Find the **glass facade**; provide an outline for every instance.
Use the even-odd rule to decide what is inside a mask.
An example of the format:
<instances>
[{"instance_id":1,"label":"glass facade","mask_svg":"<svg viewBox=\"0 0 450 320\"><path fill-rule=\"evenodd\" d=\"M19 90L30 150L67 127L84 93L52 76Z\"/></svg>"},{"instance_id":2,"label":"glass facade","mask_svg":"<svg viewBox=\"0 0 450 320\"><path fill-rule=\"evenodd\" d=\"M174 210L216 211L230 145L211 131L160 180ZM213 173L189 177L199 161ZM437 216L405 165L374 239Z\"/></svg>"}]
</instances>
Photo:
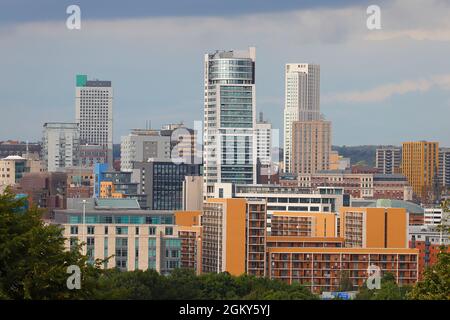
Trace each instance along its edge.
<instances>
[{"instance_id":1,"label":"glass facade","mask_svg":"<svg viewBox=\"0 0 450 320\"><path fill-rule=\"evenodd\" d=\"M152 210L182 210L183 194L183 182L186 176L196 176L200 175L200 171L201 169L199 164L184 164L186 163L177 164L170 162L155 162L153 169L153 179Z\"/></svg>"},{"instance_id":2,"label":"glass facade","mask_svg":"<svg viewBox=\"0 0 450 320\"><path fill-rule=\"evenodd\" d=\"M174 224L174 217L172 214L150 215L116 215L112 216L100 215L92 215L86 214L86 223L93 224ZM81 213L76 215L68 215L68 224L82 224L82 217Z\"/></svg>"},{"instance_id":3,"label":"glass facade","mask_svg":"<svg viewBox=\"0 0 450 320\"><path fill-rule=\"evenodd\" d=\"M169 274L172 270L180 267L181 253L181 239L163 239L162 242L164 255L162 260L161 270L161 274Z\"/></svg>"},{"instance_id":4,"label":"glass facade","mask_svg":"<svg viewBox=\"0 0 450 320\"><path fill-rule=\"evenodd\" d=\"M116 238L116 247L115 256L116 268L117 268L122 271L127 271L128 249L128 238L122 237L118 237L120 238Z\"/></svg>"}]
</instances>

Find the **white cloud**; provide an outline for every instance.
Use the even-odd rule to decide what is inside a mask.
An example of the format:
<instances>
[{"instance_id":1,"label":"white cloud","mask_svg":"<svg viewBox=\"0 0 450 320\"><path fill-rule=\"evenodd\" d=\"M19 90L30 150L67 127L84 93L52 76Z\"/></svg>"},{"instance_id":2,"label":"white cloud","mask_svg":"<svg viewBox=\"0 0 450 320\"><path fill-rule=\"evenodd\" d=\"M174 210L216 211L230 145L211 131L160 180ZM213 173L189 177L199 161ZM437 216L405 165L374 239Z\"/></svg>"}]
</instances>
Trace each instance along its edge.
<instances>
[{"instance_id":1,"label":"white cloud","mask_svg":"<svg viewBox=\"0 0 450 320\"><path fill-rule=\"evenodd\" d=\"M368 103L384 101L395 95L402 95L414 92L426 92L435 87L445 90L450 90L450 74L439 75L428 78L417 79L413 80L407 80L397 83L392 83L383 85L370 89L362 91L356 91L332 94L326 95L323 100L326 103L339 102L362 103Z\"/></svg>"}]
</instances>

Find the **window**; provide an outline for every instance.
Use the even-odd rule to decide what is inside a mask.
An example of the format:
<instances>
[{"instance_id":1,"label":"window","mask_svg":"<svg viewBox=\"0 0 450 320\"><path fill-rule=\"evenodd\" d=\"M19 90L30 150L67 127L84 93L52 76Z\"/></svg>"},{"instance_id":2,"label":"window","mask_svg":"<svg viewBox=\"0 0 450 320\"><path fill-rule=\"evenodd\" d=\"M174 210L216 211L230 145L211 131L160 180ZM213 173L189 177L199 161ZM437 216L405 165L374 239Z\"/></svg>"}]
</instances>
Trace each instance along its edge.
<instances>
[{"instance_id":1,"label":"window","mask_svg":"<svg viewBox=\"0 0 450 320\"><path fill-rule=\"evenodd\" d=\"M139 227L135 227L135 234L138 235L139 235Z\"/></svg>"},{"instance_id":2,"label":"window","mask_svg":"<svg viewBox=\"0 0 450 320\"><path fill-rule=\"evenodd\" d=\"M94 226L87 226L87 234L92 235L93 235L95 230Z\"/></svg>"},{"instance_id":3,"label":"window","mask_svg":"<svg viewBox=\"0 0 450 320\"><path fill-rule=\"evenodd\" d=\"M149 227L149 235L155 235L156 233L156 227Z\"/></svg>"},{"instance_id":4,"label":"window","mask_svg":"<svg viewBox=\"0 0 450 320\"><path fill-rule=\"evenodd\" d=\"M116 227L116 233L117 235L121 235L128 234L128 227Z\"/></svg>"},{"instance_id":5,"label":"window","mask_svg":"<svg viewBox=\"0 0 450 320\"><path fill-rule=\"evenodd\" d=\"M73 234L78 234L78 226L71 226L70 229L70 233Z\"/></svg>"},{"instance_id":6,"label":"window","mask_svg":"<svg viewBox=\"0 0 450 320\"><path fill-rule=\"evenodd\" d=\"M165 230L165 235L173 235L173 228L171 227L166 227Z\"/></svg>"}]
</instances>

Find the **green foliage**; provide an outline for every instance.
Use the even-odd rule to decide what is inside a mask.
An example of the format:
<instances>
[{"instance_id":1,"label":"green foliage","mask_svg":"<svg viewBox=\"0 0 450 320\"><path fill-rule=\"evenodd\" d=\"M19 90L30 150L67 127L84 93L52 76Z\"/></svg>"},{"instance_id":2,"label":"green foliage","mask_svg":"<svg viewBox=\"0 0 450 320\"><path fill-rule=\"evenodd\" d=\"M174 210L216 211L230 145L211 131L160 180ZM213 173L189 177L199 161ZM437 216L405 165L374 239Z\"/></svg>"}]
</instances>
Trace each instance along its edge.
<instances>
[{"instance_id":1,"label":"green foliage","mask_svg":"<svg viewBox=\"0 0 450 320\"><path fill-rule=\"evenodd\" d=\"M152 299L156 300L167 299L262 299L318 299L309 290L298 284L291 285L278 281L244 275L236 277L226 273L197 275L191 270L176 270L168 276L160 275L155 270L122 272L115 269L101 270L102 261L97 261L95 266L87 265L87 258L80 253L81 245L70 251L65 250L65 240L62 235L61 228L55 225L47 225L43 223L40 212L37 208L25 209L25 201L17 199L8 189L0 198L0 299ZM67 285L68 274L66 268L72 264L80 267L82 278L80 290L68 290Z\"/></svg>"},{"instance_id":2,"label":"green foliage","mask_svg":"<svg viewBox=\"0 0 450 320\"><path fill-rule=\"evenodd\" d=\"M41 219L41 212L35 208L24 210L25 200L19 200L7 189L4 194L0 196L0 299L75 299L88 297L92 291L91 285L95 283L90 278L96 276L97 268L86 265L86 258L77 251L64 251L64 239L59 227L54 225L45 225ZM68 275L66 272L69 265L79 265L85 281L83 290L69 290L66 283Z\"/></svg>"},{"instance_id":3,"label":"green foliage","mask_svg":"<svg viewBox=\"0 0 450 320\"><path fill-rule=\"evenodd\" d=\"M182 299L191 300L202 300L206 299L219 300L240 299L273 300L280 299L287 300L298 299L302 300L318 298L307 289L297 284L289 285L278 281L244 275L238 277L225 273L216 274L212 273L198 276L191 270L177 269L168 276L159 275L156 271L151 270L143 271L121 272L109 270L101 278L101 285L96 295L96 299L103 299L174 300Z\"/></svg>"},{"instance_id":4,"label":"green foliage","mask_svg":"<svg viewBox=\"0 0 450 320\"><path fill-rule=\"evenodd\" d=\"M342 271L340 274L339 291L353 291L353 283L350 278L349 272L347 271Z\"/></svg>"},{"instance_id":5,"label":"green foliage","mask_svg":"<svg viewBox=\"0 0 450 320\"><path fill-rule=\"evenodd\" d=\"M332 150L338 151L339 155L346 157L351 158L351 164L367 165L372 167L375 165L375 161L376 149L378 146L373 145L353 146L347 146L332 146Z\"/></svg>"},{"instance_id":6,"label":"green foliage","mask_svg":"<svg viewBox=\"0 0 450 320\"><path fill-rule=\"evenodd\" d=\"M395 280L395 276L390 273L385 273L381 280L381 289L368 289L365 283L360 289L356 297L356 300L405 300L410 289L410 286L398 286Z\"/></svg>"},{"instance_id":7,"label":"green foliage","mask_svg":"<svg viewBox=\"0 0 450 320\"><path fill-rule=\"evenodd\" d=\"M438 255L437 263L429 267L425 270L423 280L416 283L412 290L408 295L408 299L417 300L450 300L450 253L445 250L447 249L444 245Z\"/></svg>"}]
</instances>

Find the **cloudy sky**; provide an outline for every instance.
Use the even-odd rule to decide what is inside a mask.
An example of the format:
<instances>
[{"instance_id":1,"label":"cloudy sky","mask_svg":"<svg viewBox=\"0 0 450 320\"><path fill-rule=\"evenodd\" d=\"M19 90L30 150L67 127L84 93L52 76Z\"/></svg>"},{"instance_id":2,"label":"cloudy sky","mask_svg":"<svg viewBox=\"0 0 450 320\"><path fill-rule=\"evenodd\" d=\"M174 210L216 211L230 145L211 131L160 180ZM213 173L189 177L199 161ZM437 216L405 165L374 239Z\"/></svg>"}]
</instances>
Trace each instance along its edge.
<instances>
[{"instance_id":1,"label":"cloudy sky","mask_svg":"<svg viewBox=\"0 0 450 320\"><path fill-rule=\"evenodd\" d=\"M124 1L0 0L0 140L17 139L35 141L40 139L43 123L49 121L75 121L75 75L80 72L92 78L112 81L114 89L114 135L116 143L131 128L144 127L146 120L151 120L153 127L182 120L188 125L203 118L203 54L218 49L245 49L249 46L256 46L257 108L278 128L282 129L284 97L284 63L317 63L321 65L321 108L327 119L333 121L333 145L399 144L403 141L424 139L439 141L442 146L450 146L450 1L439 0L345 1L282 1L238 0L218 1L206 0ZM81 8L81 30L66 29L66 7L77 3ZM381 8L381 30L367 30L367 5L376 4Z\"/></svg>"}]
</instances>

